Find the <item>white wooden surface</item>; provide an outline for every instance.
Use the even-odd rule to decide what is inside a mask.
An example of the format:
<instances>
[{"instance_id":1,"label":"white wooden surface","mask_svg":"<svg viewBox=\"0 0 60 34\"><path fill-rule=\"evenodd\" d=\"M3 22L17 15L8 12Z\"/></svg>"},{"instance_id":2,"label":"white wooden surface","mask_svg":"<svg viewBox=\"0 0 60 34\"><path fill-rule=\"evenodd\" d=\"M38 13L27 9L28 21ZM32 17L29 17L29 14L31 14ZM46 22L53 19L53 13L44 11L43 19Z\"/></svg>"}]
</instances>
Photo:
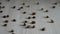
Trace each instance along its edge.
<instances>
[{"instance_id":1,"label":"white wooden surface","mask_svg":"<svg viewBox=\"0 0 60 34\"><path fill-rule=\"evenodd\" d=\"M8 32L9 30L14 29L14 33L17 34L60 34L60 4L59 3L56 5L51 4L57 1L53 0L11 0L8 2L5 0L0 0L1 3L2 1L2 5L0 6L5 6L5 8L0 10L3 10L3 13L0 13L0 34L12 34ZM36 26L34 29L26 29L23 27L18 25L22 24L22 20L23 22L24 20L28 20L29 22L33 20L36 21L35 27ZM32 15L28 15L32 13L32 12L36 12L36 19L27 19L25 18ZM5 23L2 22L7 19L8 21L9 19L9 24L8 22L7 27L6 27L1 26ZM7 15L8 13L9 17L10 18L2 18L3 15ZM54 20L54 23L49 23L46 21L52 20L50 19ZM40 31L41 27L42 28L45 27L45 31ZM16 10L20 7L23 6L23 9L19 10ZM51 18L42 18L47 15ZM10 20L15 19L16 19L16 22L13 22ZM17 6L16 7L15 9L10 8L13 6ZM27 4L24 6L20 4L24 3L23 2ZM28 12L26 14L22 14L23 11L24 13L24 11ZM44 12L47 8L48 12L46 13ZM39 10L42 8L44 8L44 10L42 11ZM29 5L31 6L29 8L25 6ZM53 9L53 8L50 7L55 6L57 7ZM41 3L38 5L36 5L37 2ZM29 23L28 22L28 24L29 24Z\"/></svg>"}]
</instances>

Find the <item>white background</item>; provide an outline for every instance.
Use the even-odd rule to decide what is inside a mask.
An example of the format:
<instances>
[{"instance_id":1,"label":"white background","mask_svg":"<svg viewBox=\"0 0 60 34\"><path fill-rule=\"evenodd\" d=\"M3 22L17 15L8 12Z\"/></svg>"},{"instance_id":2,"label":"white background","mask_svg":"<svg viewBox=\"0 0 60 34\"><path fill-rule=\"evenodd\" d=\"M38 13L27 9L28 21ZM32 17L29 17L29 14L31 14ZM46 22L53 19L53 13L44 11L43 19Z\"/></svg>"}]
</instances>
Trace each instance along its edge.
<instances>
[{"instance_id":1,"label":"white background","mask_svg":"<svg viewBox=\"0 0 60 34\"><path fill-rule=\"evenodd\" d=\"M14 29L14 33L17 34L60 34L60 5L58 0L58 4L56 5L51 4L57 1L53 0L12 0L9 2L8 2L5 0L0 0L1 3L2 1L2 5L0 6L5 6L5 8L1 10L3 10L3 13L0 13L0 30L0 34L12 34L8 32L9 30ZM29 22L33 20L37 21L36 22L35 26L37 27L33 29L24 29L24 27L18 25L22 24L22 20L23 22L24 20L28 20ZM28 15L32 13L32 12L36 12L36 19L29 19L31 20L27 19L25 18L32 15ZM1 25L5 24L2 22L5 20L8 19L9 21L8 26L6 27L1 26ZM10 17L5 19L1 17L4 15L7 15L8 13L9 16ZM51 20L52 18L54 21L54 23L48 23L47 21ZM45 31L41 31L38 29L45 27L46 30ZM16 10L20 7L22 6L25 7L21 10ZM42 18L47 15L51 18ZM24 14L21 13L23 12L26 11L28 13L24 15ZM13 22L11 21L12 19L16 19L16 22ZM44 12L47 8L49 12L46 13ZM24 6L20 4L24 3L23 2L27 4ZM11 8L12 6L16 6L16 8L14 9ZM54 9L51 8L52 6L56 6L56 8ZM44 10L42 11L39 10L42 8L44 8ZM25 6L29 5L31 6L28 8ZM38 5L36 5L37 2L41 3Z\"/></svg>"}]
</instances>

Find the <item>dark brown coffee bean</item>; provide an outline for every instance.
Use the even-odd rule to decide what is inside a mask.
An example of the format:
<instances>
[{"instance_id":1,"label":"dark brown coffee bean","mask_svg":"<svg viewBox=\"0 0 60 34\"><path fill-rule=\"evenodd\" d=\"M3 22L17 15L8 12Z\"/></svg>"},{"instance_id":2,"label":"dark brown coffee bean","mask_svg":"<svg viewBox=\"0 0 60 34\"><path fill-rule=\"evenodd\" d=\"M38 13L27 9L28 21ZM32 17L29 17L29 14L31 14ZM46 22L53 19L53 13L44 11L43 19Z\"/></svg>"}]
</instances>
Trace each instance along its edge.
<instances>
[{"instance_id":1,"label":"dark brown coffee bean","mask_svg":"<svg viewBox=\"0 0 60 34\"><path fill-rule=\"evenodd\" d=\"M5 15L3 16L2 17L2 18L6 18L6 15Z\"/></svg>"},{"instance_id":2,"label":"dark brown coffee bean","mask_svg":"<svg viewBox=\"0 0 60 34\"><path fill-rule=\"evenodd\" d=\"M30 7L30 5L29 5L25 7Z\"/></svg>"},{"instance_id":3,"label":"dark brown coffee bean","mask_svg":"<svg viewBox=\"0 0 60 34\"><path fill-rule=\"evenodd\" d=\"M29 19L31 19L31 17L26 18Z\"/></svg>"},{"instance_id":4,"label":"dark brown coffee bean","mask_svg":"<svg viewBox=\"0 0 60 34\"><path fill-rule=\"evenodd\" d=\"M16 19L13 19L12 22L16 22Z\"/></svg>"},{"instance_id":5,"label":"dark brown coffee bean","mask_svg":"<svg viewBox=\"0 0 60 34\"><path fill-rule=\"evenodd\" d=\"M35 19L37 17L33 16L32 19Z\"/></svg>"},{"instance_id":6,"label":"dark brown coffee bean","mask_svg":"<svg viewBox=\"0 0 60 34\"><path fill-rule=\"evenodd\" d=\"M30 28L30 25L29 25L24 28Z\"/></svg>"},{"instance_id":7,"label":"dark brown coffee bean","mask_svg":"<svg viewBox=\"0 0 60 34\"><path fill-rule=\"evenodd\" d=\"M35 24L37 22L33 21L29 24Z\"/></svg>"},{"instance_id":8,"label":"dark brown coffee bean","mask_svg":"<svg viewBox=\"0 0 60 34\"><path fill-rule=\"evenodd\" d=\"M14 34L16 33L11 33Z\"/></svg>"},{"instance_id":9,"label":"dark brown coffee bean","mask_svg":"<svg viewBox=\"0 0 60 34\"><path fill-rule=\"evenodd\" d=\"M26 12L23 12L23 14L26 14Z\"/></svg>"},{"instance_id":10,"label":"dark brown coffee bean","mask_svg":"<svg viewBox=\"0 0 60 34\"><path fill-rule=\"evenodd\" d=\"M52 21L49 21L49 23L54 23L54 20L50 20Z\"/></svg>"},{"instance_id":11,"label":"dark brown coffee bean","mask_svg":"<svg viewBox=\"0 0 60 34\"><path fill-rule=\"evenodd\" d=\"M24 8L23 7L20 7L16 10L20 10Z\"/></svg>"},{"instance_id":12,"label":"dark brown coffee bean","mask_svg":"<svg viewBox=\"0 0 60 34\"><path fill-rule=\"evenodd\" d=\"M49 16L45 16L44 18L49 18Z\"/></svg>"},{"instance_id":13,"label":"dark brown coffee bean","mask_svg":"<svg viewBox=\"0 0 60 34\"><path fill-rule=\"evenodd\" d=\"M22 26L26 26L26 23L22 24L24 25L19 25Z\"/></svg>"},{"instance_id":14,"label":"dark brown coffee bean","mask_svg":"<svg viewBox=\"0 0 60 34\"><path fill-rule=\"evenodd\" d=\"M9 32L14 32L14 30L10 30Z\"/></svg>"},{"instance_id":15,"label":"dark brown coffee bean","mask_svg":"<svg viewBox=\"0 0 60 34\"><path fill-rule=\"evenodd\" d=\"M35 28L35 25L34 25L32 26L31 27L31 28Z\"/></svg>"},{"instance_id":16,"label":"dark brown coffee bean","mask_svg":"<svg viewBox=\"0 0 60 34\"><path fill-rule=\"evenodd\" d=\"M5 20L4 23L8 23L8 20Z\"/></svg>"},{"instance_id":17,"label":"dark brown coffee bean","mask_svg":"<svg viewBox=\"0 0 60 34\"><path fill-rule=\"evenodd\" d=\"M29 21L25 21L22 23L27 23Z\"/></svg>"},{"instance_id":18,"label":"dark brown coffee bean","mask_svg":"<svg viewBox=\"0 0 60 34\"><path fill-rule=\"evenodd\" d=\"M22 3L22 5L25 5L25 3Z\"/></svg>"},{"instance_id":19,"label":"dark brown coffee bean","mask_svg":"<svg viewBox=\"0 0 60 34\"><path fill-rule=\"evenodd\" d=\"M14 9L17 8L15 7L17 6L14 6L10 8Z\"/></svg>"},{"instance_id":20,"label":"dark brown coffee bean","mask_svg":"<svg viewBox=\"0 0 60 34\"><path fill-rule=\"evenodd\" d=\"M39 30L44 31L45 31L45 28L43 28Z\"/></svg>"},{"instance_id":21,"label":"dark brown coffee bean","mask_svg":"<svg viewBox=\"0 0 60 34\"><path fill-rule=\"evenodd\" d=\"M8 18L9 16L10 15L5 16Z\"/></svg>"},{"instance_id":22,"label":"dark brown coffee bean","mask_svg":"<svg viewBox=\"0 0 60 34\"><path fill-rule=\"evenodd\" d=\"M48 10L47 10L43 12L48 12Z\"/></svg>"},{"instance_id":23,"label":"dark brown coffee bean","mask_svg":"<svg viewBox=\"0 0 60 34\"><path fill-rule=\"evenodd\" d=\"M52 8L55 8L57 6L52 6Z\"/></svg>"},{"instance_id":24,"label":"dark brown coffee bean","mask_svg":"<svg viewBox=\"0 0 60 34\"><path fill-rule=\"evenodd\" d=\"M41 8L40 11L41 9L41 11L45 9Z\"/></svg>"},{"instance_id":25,"label":"dark brown coffee bean","mask_svg":"<svg viewBox=\"0 0 60 34\"><path fill-rule=\"evenodd\" d=\"M5 8L5 6L0 7L3 8Z\"/></svg>"},{"instance_id":26,"label":"dark brown coffee bean","mask_svg":"<svg viewBox=\"0 0 60 34\"><path fill-rule=\"evenodd\" d=\"M2 26L6 27L8 25L6 24L2 25Z\"/></svg>"},{"instance_id":27,"label":"dark brown coffee bean","mask_svg":"<svg viewBox=\"0 0 60 34\"><path fill-rule=\"evenodd\" d=\"M36 13L34 12L30 15L36 15Z\"/></svg>"},{"instance_id":28,"label":"dark brown coffee bean","mask_svg":"<svg viewBox=\"0 0 60 34\"><path fill-rule=\"evenodd\" d=\"M37 2L36 5L39 5L39 2Z\"/></svg>"},{"instance_id":29,"label":"dark brown coffee bean","mask_svg":"<svg viewBox=\"0 0 60 34\"><path fill-rule=\"evenodd\" d=\"M59 3L56 2L52 4L56 5Z\"/></svg>"},{"instance_id":30,"label":"dark brown coffee bean","mask_svg":"<svg viewBox=\"0 0 60 34\"><path fill-rule=\"evenodd\" d=\"M0 1L0 6L2 4Z\"/></svg>"},{"instance_id":31,"label":"dark brown coffee bean","mask_svg":"<svg viewBox=\"0 0 60 34\"><path fill-rule=\"evenodd\" d=\"M4 12L2 11L1 9L0 13Z\"/></svg>"}]
</instances>

